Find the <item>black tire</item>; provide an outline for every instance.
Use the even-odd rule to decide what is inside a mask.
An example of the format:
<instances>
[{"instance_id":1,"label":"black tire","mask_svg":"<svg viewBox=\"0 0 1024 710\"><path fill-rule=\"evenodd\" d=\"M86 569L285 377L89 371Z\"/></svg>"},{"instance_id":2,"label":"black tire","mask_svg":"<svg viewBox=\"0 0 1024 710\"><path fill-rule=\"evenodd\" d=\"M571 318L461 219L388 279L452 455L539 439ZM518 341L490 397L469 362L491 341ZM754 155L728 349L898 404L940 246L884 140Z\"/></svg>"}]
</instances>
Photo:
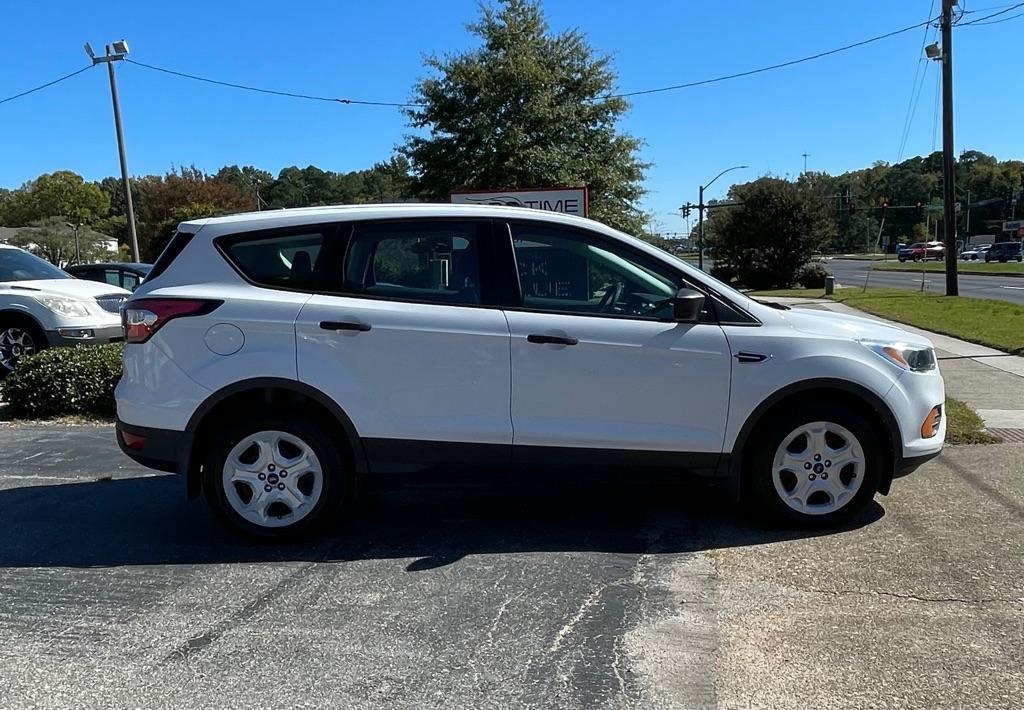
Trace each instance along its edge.
<instances>
[{"instance_id":1,"label":"black tire","mask_svg":"<svg viewBox=\"0 0 1024 710\"><path fill-rule=\"evenodd\" d=\"M347 500L352 491L353 474L347 454L319 423L306 417L288 414L289 416L267 415L236 423L211 437L213 443L205 455L203 469L203 486L204 496L215 515L229 527L248 536L270 541L280 541L298 539L320 532ZM322 471L322 486L319 498L308 513L293 523L278 527L262 526L248 520L232 507L223 483L223 472L228 456L237 444L246 438L262 431L280 431L295 437L307 445L319 460Z\"/></svg>"},{"instance_id":2,"label":"black tire","mask_svg":"<svg viewBox=\"0 0 1024 710\"><path fill-rule=\"evenodd\" d=\"M811 404L795 408L778 416L773 416L756 433L744 458L744 467L747 477L747 483L753 495L748 497L748 504L752 504L756 512L774 522L809 528L829 528L842 524L860 512L870 503L879 487L883 465L883 451L876 431L860 412L840 405ZM821 514L808 514L796 510L783 501L775 486L772 469L774 457L778 448L789 435L802 425L819 421L837 424L854 435L864 454L864 471L859 488L852 498L837 510Z\"/></svg>"},{"instance_id":3,"label":"black tire","mask_svg":"<svg viewBox=\"0 0 1024 710\"><path fill-rule=\"evenodd\" d=\"M18 317L2 316L0 319L0 335L11 328L16 328L22 330L32 341L34 345L34 352L38 353L48 348L48 343L46 339L45 334L42 330L35 322L23 317ZM12 370L0 363L0 380L4 379Z\"/></svg>"}]
</instances>

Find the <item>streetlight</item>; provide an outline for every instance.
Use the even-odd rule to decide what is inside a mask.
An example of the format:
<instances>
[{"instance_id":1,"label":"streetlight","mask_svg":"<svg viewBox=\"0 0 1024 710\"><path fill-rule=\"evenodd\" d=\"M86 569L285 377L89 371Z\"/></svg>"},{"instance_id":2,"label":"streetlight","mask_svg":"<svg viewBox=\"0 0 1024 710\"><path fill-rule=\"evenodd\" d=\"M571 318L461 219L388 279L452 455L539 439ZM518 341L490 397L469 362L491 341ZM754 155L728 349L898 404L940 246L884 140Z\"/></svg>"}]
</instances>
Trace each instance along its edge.
<instances>
[{"instance_id":1,"label":"streetlight","mask_svg":"<svg viewBox=\"0 0 1024 710\"><path fill-rule=\"evenodd\" d=\"M96 56L91 46L87 41L83 48L94 64L107 63L112 100L116 134L118 145L120 165L125 195L127 217L133 260L138 263L140 259L134 212L129 179L119 101L114 69L114 62L123 60L129 53L128 43L123 39L105 46L105 56Z\"/></svg>"},{"instance_id":2,"label":"streetlight","mask_svg":"<svg viewBox=\"0 0 1024 710\"><path fill-rule=\"evenodd\" d=\"M704 193L705 189L710 187L715 181L723 175L733 170L750 168L746 165L740 165L725 169L717 175L705 185L701 185L699 189L699 197L698 210L699 214L698 229L698 268L703 270L704 240L703 224L704 220L704 212L706 207L704 201Z\"/></svg>"}]
</instances>

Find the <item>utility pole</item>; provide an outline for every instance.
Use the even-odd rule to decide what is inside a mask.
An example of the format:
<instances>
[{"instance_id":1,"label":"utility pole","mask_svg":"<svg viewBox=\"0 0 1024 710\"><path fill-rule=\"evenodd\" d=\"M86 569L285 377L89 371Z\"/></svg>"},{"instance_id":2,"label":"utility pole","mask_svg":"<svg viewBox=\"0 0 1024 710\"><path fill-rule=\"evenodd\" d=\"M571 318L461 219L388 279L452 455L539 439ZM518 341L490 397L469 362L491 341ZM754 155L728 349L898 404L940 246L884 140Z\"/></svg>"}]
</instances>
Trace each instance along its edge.
<instances>
[{"instance_id":1,"label":"utility pole","mask_svg":"<svg viewBox=\"0 0 1024 710\"><path fill-rule=\"evenodd\" d=\"M941 31L942 43L940 60L942 64L943 140L943 179L945 263L946 267L946 296L959 296L956 235L955 188L953 122L953 72L952 23L953 7L959 0L942 0Z\"/></svg>"},{"instance_id":2,"label":"utility pole","mask_svg":"<svg viewBox=\"0 0 1024 710\"><path fill-rule=\"evenodd\" d=\"M116 135L118 146L120 165L125 196L127 223L133 260L139 262L140 258L128 169L125 148L123 131L114 66L114 62L123 60L129 51L126 40L120 40L110 45L106 45L106 56L96 57L90 44L85 42L85 50L92 60L93 65L103 63L107 64L112 101Z\"/></svg>"}]
</instances>

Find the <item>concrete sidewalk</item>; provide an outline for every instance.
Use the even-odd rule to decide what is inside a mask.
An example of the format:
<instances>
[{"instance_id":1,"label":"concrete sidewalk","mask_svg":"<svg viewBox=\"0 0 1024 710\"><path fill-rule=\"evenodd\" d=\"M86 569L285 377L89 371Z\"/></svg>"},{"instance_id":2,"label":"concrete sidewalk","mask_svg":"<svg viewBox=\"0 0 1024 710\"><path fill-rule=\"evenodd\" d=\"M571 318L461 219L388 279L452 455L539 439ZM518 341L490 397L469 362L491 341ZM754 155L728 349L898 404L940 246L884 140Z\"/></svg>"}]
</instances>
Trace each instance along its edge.
<instances>
[{"instance_id":1,"label":"concrete sidewalk","mask_svg":"<svg viewBox=\"0 0 1024 710\"><path fill-rule=\"evenodd\" d=\"M1007 354L1001 351L878 317L830 300L789 298L772 298L773 301L796 307L809 308L869 318L927 337L934 343L945 381L947 394L966 403L978 412L988 429L1024 429L1024 358Z\"/></svg>"}]
</instances>

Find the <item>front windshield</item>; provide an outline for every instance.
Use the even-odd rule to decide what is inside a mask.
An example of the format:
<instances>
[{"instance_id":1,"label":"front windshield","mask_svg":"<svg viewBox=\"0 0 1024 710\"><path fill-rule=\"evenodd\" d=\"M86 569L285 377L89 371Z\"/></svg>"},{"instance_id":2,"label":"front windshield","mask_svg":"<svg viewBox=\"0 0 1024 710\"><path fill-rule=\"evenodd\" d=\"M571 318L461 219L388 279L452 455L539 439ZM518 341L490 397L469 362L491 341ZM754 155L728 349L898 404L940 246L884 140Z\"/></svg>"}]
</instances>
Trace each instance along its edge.
<instances>
[{"instance_id":1,"label":"front windshield","mask_svg":"<svg viewBox=\"0 0 1024 710\"><path fill-rule=\"evenodd\" d=\"M52 279L64 279L72 277L64 271L44 260L27 252L14 248L0 248L0 282L9 282Z\"/></svg>"}]
</instances>

